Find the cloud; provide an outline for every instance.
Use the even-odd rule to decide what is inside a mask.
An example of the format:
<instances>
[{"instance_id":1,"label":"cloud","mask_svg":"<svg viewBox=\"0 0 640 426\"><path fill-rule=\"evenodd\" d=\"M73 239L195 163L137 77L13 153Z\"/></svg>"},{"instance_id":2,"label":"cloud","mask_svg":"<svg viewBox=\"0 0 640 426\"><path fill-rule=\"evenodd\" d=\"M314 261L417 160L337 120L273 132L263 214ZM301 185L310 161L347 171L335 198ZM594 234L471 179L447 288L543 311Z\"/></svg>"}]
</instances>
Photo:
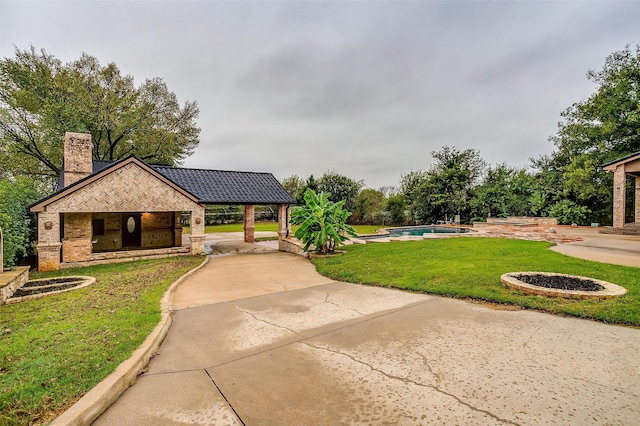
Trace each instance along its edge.
<instances>
[{"instance_id":1,"label":"cloud","mask_svg":"<svg viewBox=\"0 0 640 426\"><path fill-rule=\"evenodd\" d=\"M294 173L304 177L334 169L355 179L364 179L370 187L396 184L404 172L429 168L432 153L443 145L479 149L487 162L526 166L529 158L550 152L554 147L546 140L554 133L562 110L594 91L594 86L585 77L587 70L601 67L607 55L637 41L640 2L305 2L61 1L46 2L2 0L0 18L0 53L11 57L14 44L23 49L34 43L67 62L78 58L83 51L100 58L101 63L115 62L123 72L134 75L137 82L159 75L182 102L196 99L200 107L201 142L195 154L184 163L191 167L269 171L282 178Z\"/></svg>"}]
</instances>

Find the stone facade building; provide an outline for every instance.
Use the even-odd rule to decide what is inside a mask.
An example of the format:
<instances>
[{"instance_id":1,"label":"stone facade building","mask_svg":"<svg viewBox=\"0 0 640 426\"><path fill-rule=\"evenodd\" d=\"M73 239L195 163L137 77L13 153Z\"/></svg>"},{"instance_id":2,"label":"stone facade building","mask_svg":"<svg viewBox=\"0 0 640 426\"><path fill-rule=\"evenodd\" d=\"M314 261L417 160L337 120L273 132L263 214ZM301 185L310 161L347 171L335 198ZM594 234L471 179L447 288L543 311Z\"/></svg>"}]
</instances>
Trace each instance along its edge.
<instances>
[{"instance_id":1,"label":"stone facade building","mask_svg":"<svg viewBox=\"0 0 640 426\"><path fill-rule=\"evenodd\" d=\"M254 242L254 204L279 205L279 237L282 241L290 233L288 222L289 206L295 202L274 177L268 173L243 172L180 168L150 165L134 156L112 163L92 161L91 135L66 132L64 148L64 165L56 192L32 205L30 210L38 214L38 270L56 270L61 267L131 257L167 255L186 253L199 254L204 252L204 220L205 206L211 204L240 204L245 206L245 241ZM190 247L182 247L182 212L190 213Z\"/></svg>"},{"instance_id":2,"label":"stone facade building","mask_svg":"<svg viewBox=\"0 0 640 426\"><path fill-rule=\"evenodd\" d=\"M625 157L621 158L601 166L603 170L614 173L613 204L613 230L617 233L635 233L640 234L640 151ZM635 197L634 222L629 223L625 223L626 191L626 180L628 176L634 178Z\"/></svg>"}]
</instances>

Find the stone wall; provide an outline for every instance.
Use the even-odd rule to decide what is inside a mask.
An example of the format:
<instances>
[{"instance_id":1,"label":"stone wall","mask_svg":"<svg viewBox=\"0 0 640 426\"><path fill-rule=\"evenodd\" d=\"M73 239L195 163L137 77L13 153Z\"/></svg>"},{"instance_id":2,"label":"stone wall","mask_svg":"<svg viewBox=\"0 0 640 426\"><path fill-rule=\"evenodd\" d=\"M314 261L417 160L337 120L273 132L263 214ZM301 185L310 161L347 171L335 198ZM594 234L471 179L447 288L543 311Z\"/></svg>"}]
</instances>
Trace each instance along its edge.
<instances>
[{"instance_id":1,"label":"stone wall","mask_svg":"<svg viewBox=\"0 0 640 426\"><path fill-rule=\"evenodd\" d=\"M494 217L487 218L487 223L496 225L505 224L525 224L538 225L553 226L557 226L557 218L551 217L538 217L516 216L511 216L506 218Z\"/></svg>"},{"instance_id":2,"label":"stone wall","mask_svg":"<svg viewBox=\"0 0 640 426\"><path fill-rule=\"evenodd\" d=\"M120 213L92 213L92 220L101 220L104 224L104 235L92 235L93 247L93 251L97 252L118 250L122 248L122 232L121 228L122 216Z\"/></svg>"},{"instance_id":3,"label":"stone wall","mask_svg":"<svg viewBox=\"0 0 640 426\"><path fill-rule=\"evenodd\" d=\"M62 262L75 262L89 260L92 252L92 240L91 213L67 213L63 215L63 223L64 235L62 241Z\"/></svg>"},{"instance_id":4,"label":"stone wall","mask_svg":"<svg viewBox=\"0 0 640 426\"><path fill-rule=\"evenodd\" d=\"M5 272L3 273L0 269L0 305L4 304L6 300L14 294L16 290L22 287L28 280L30 267L21 267L16 267L16 270Z\"/></svg>"},{"instance_id":5,"label":"stone wall","mask_svg":"<svg viewBox=\"0 0 640 426\"><path fill-rule=\"evenodd\" d=\"M142 248L164 248L174 246L175 242L174 220L175 212L160 212L158 213L143 213L141 218L142 226Z\"/></svg>"},{"instance_id":6,"label":"stone wall","mask_svg":"<svg viewBox=\"0 0 640 426\"><path fill-rule=\"evenodd\" d=\"M278 243L278 247L279 251L287 252L299 255L306 257L309 257L309 253L303 250L304 246L301 242L292 240L293 239L284 238L286 239L279 239Z\"/></svg>"}]
</instances>

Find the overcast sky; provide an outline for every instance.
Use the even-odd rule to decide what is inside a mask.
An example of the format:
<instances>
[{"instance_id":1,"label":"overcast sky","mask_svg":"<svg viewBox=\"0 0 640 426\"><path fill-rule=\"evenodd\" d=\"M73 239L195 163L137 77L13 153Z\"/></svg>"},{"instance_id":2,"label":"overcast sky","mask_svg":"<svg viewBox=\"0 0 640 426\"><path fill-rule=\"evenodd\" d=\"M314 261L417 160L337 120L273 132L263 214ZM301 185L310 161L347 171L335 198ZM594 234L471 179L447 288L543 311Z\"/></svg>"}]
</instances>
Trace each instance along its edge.
<instances>
[{"instance_id":1,"label":"overcast sky","mask_svg":"<svg viewBox=\"0 0 640 426\"><path fill-rule=\"evenodd\" d=\"M370 187L397 185L401 175L411 170L428 169L432 161L430 153L445 145L478 149L487 163L527 166L530 159L554 150L548 138L556 132L561 111L594 92L595 87L585 76L589 69L600 69L608 54L640 41L640 1L510 2L505 1L413 2L309 2L121 1L0 1L0 57L12 57L14 49L43 48L64 62L74 61L83 51L98 58L103 65L114 61L124 74L132 74L138 83L153 77L162 77L181 102L196 100L200 108L200 144L194 155L184 162L187 167L271 172L279 179L295 174L305 177L333 170L364 182Z\"/></svg>"}]
</instances>

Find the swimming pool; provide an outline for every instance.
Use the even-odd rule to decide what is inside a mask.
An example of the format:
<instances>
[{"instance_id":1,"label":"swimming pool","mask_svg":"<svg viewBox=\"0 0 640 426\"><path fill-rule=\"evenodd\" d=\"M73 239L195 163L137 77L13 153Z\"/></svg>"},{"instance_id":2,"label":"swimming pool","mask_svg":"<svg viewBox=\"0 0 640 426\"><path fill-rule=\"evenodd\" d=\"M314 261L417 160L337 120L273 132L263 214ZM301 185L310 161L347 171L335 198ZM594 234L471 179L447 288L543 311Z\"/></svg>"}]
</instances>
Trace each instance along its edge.
<instances>
[{"instance_id":1,"label":"swimming pool","mask_svg":"<svg viewBox=\"0 0 640 426\"><path fill-rule=\"evenodd\" d=\"M417 226L393 228L382 228L383 233L371 235L363 235L358 238L365 239L389 238L407 236L422 236L427 233L436 234L461 234L470 232L469 229L460 227L446 227L434 225L428 226Z\"/></svg>"}]
</instances>

